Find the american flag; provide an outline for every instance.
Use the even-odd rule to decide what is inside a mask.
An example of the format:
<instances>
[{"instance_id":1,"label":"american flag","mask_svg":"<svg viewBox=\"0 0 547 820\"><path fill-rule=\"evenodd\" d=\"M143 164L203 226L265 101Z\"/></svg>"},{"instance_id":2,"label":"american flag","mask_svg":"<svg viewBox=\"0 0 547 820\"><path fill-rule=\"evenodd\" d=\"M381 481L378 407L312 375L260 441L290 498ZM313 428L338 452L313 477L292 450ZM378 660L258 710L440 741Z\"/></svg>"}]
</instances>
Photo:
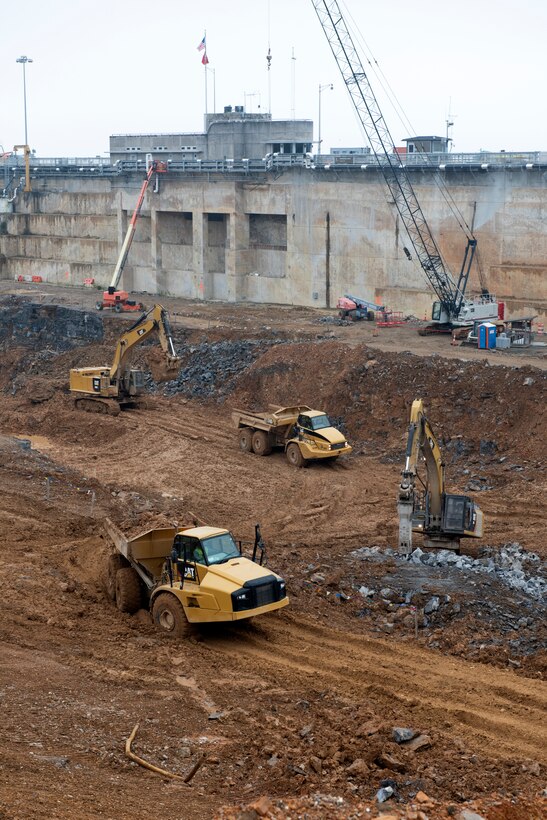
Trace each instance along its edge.
<instances>
[{"instance_id":1,"label":"american flag","mask_svg":"<svg viewBox=\"0 0 547 820\"><path fill-rule=\"evenodd\" d=\"M202 40L197 48L198 51L202 51L206 49L206 37L205 34Z\"/></svg>"}]
</instances>

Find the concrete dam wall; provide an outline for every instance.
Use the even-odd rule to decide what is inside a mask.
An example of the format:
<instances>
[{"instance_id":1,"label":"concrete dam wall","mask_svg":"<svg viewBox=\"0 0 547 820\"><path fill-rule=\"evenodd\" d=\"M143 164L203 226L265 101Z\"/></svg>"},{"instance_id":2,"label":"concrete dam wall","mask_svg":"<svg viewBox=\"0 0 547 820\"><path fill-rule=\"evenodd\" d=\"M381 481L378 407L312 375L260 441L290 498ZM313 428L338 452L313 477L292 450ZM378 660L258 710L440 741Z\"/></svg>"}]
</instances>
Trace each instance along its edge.
<instances>
[{"instance_id":1,"label":"concrete dam wall","mask_svg":"<svg viewBox=\"0 0 547 820\"><path fill-rule=\"evenodd\" d=\"M149 187L121 285L129 291L196 299L289 304L324 307L333 306L344 291L422 317L431 308L432 294L394 208L386 199L386 186L376 170L293 167L280 174L241 175L173 173L161 175L157 192ZM0 199L0 279L39 275L47 282L78 286L91 277L100 288L108 286L142 182L142 173L125 174L107 178L53 177L34 179L32 193L20 193L12 203ZM483 170L460 168L445 172L450 194L478 239L479 255L471 276L470 292L480 291L479 270L490 291L507 302L510 315L547 314L547 174L540 168ZM456 277L462 262L466 241L438 186L433 169L412 169L413 185L443 256Z\"/></svg>"}]
</instances>

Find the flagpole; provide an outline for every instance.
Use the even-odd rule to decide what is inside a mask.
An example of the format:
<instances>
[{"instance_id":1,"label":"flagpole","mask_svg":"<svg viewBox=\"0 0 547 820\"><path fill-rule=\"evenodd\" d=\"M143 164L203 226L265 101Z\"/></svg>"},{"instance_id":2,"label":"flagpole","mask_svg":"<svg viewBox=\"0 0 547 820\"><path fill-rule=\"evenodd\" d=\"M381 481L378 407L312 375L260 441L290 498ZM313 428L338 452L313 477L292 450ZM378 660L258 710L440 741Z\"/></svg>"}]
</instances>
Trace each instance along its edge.
<instances>
[{"instance_id":1,"label":"flagpole","mask_svg":"<svg viewBox=\"0 0 547 820\"><path fill-rule=\"evenodd\" d=\"M207 64L205 61L204 66L204 70L205 92L205 116L207 119L208 110L207 87ZM206 34L206 30L204 30L204 41L205 43ZM207 52L205 47L204 54L206 55Z\"/></svg>"}]
</instances>

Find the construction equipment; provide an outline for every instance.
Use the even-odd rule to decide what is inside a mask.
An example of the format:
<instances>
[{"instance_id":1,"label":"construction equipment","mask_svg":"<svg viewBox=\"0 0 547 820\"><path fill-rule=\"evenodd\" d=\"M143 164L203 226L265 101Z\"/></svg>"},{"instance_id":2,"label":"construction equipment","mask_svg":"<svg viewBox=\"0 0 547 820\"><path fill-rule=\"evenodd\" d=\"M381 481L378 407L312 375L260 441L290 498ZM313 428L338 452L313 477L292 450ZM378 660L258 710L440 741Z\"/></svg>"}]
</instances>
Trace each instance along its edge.
<instances>
[{"instance_id":1,"label":"construction equipment","mask_svg":"<svg viewBox=\"0 0 547 820\"><path fill-rule=\"evenodd\" d=\"M344 296L339 298L336 306L339 310L339 314L340 318L344 318L353 321L357 321L362 319L370 321L374 321L376 317L377 312L385 313L386 308L384 307L352 295L344 294Z\"/></svg>"},{"instance_id":2,"label":"construction equipment","mask_svg":"<svg viewBox=\"0 0 547 820\"><path fill-rule=\"evenodd\" d=\"M272 406L269 412L256 412L245 410L235 410L232 414L233 422L239 430L239 449L244 452L252 452L261 456L269 455L275 447L284 449L289 463L296 467L305 467L311 460L324 459L335 459L342 455L350 453L352 449L341 432L333 427L327 415L322 411L313 409L306 405L287 407Z\"/></svg>"},{"instance_id":3,"label":"construction equipment","mask_svg":"<svg viewBox=\"0 0 547 820\"><path fill-rule=\"evenodd\" d=\"M285 607L289 602L284 579L262 565L265 549L259 525L255 525L255 539L251 559L242 555L242 542L236 543L229 530L206 526L172 527L152 529L129 539L107 518L105 528L115 547L115 552L108 558L107 593L122 612L135 612L145 604L149 606L155 625L163 632L176 637L189 637L193 625L208 623L240 621Z\"/></svg>"},{"instance_id":4,"label":"construction equipment","mask_svg":"<svg viewBox=\"0 0 547 820\"><path fill-rule=\"evenodd\" d=\"M355 108L365 134L372 148L372 152L406 230L419 262L432 288L438 297L432 308L432 323L419 331L423 334L434 332L449 332L456 327L472 325L474 319L493 320L498 319L498 302L485 288L479 297L472 299L466 298L466 290L477 245L477 241L460 212L456 213L458 221L467 238L467 243L459 274L456 282L443 259L420 206L404 161L396 148L340 8L340 4L335 0L311 0L315 9ZM454 213L457 209L448 190L443 190L443 195ZM409 248L403 248L407 258L411 259Z\"/></svg>"},{"instance_id":5,"label":"construction equipment","mask_svg":"<svg viewBox=\"0 0 547 820\"><path fill-rule=\"evenodd\" d=\"M417 399L412 403L405 462L398 494L399 536L399 551L408 554L412 551L412 532L424 534L424 546L434 548L460 550L460 539L467 537L480 538L483 534L483 514L479 507L470 497L460 494L449 494L445 492L444 465L438 443L427 418L422 399ZM418 469L422 460L425 464L425 478L419 475ZM422 488L421 492L417 486L417 480Z\"/></svg>"},{"instance_id":6,"label":"construction equipment","mask_svg":"<svg viewBox=\"0 0 547 820\"><path fill-rule=\"evenodd\" d=\"M109 287L103 294L102 300L95 303L98 310L111 309L120 312L142 311L144 307L142 303L130 299L127 291L117 289L122 276L136 229L136 225L142 206L147 189L153 175L167 172L169 166L164 162L152 160L151 155L147 155L147 173L142 185L137 203L128 227L126 234Z\"/></svg>"},{"instance_id":7,"label":"construction equipment","mask_svg":"<svg viewBox=\"0 0 547 820\"><path fill-rule=\"evenodd\" d=\"M79 408L91 411L117 415L122 407L134 406L144 386L144 372L137 369L131 369L129 365L130 353L136 345L145 340L151 333L156 332L166 359L166 372L175 374L181 364L175 352L167 311L162 305L157 304L139 318L118 340L113 361L110 366L74 368L70 372L70 390L75 396L75 404Z\"/></svg>"}]
</instances>

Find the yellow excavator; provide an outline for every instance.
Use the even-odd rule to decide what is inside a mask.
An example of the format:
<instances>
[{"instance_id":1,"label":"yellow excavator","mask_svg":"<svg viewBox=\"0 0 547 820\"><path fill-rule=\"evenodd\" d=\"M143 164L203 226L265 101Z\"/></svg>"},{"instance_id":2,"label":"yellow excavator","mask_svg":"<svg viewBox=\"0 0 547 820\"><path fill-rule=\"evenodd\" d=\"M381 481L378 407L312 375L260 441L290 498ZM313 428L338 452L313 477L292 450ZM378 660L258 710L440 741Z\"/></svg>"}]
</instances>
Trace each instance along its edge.
<instances>
[{"instance_id":1,"label":"yellow excavator","mask_svg":"<svg viewBox=\"0 0 547 820\"><path fill-rule=\"evenodd\" d=\"M408 554L412 551L412 532L421 533L424 537L424 546L428 548L460 550L460 539L467 537L480 538L483 534L483 514L479 507L469 496L445 493L444 465L438 443L426 416L423 401L418 399L412 402L405 463L398 494L399 536L399 551ZM425 476L419 475L419 467L423 461L425 465Z\"/></svg>"},{"instance_id":2,"label":"yellow excavator","mask_svg":"<svg viewBox=\"0 0 547 820\"><path fill-rule=\"evenodd\" d=\"M117 415L122 408L135 405L137 397L142 394L144 386L144 371L130 368L130 353L135 346L143 341L151 334L156 332L166 359L165 375L170 375L173 379L180 366L180 360L175 352L167 311L162 305L157 304L139 318L118 340L113 361L110 366L88 367L70 369L70 391L74 395L76 407L89 411Z\"/></svg>"}]
</instances>

